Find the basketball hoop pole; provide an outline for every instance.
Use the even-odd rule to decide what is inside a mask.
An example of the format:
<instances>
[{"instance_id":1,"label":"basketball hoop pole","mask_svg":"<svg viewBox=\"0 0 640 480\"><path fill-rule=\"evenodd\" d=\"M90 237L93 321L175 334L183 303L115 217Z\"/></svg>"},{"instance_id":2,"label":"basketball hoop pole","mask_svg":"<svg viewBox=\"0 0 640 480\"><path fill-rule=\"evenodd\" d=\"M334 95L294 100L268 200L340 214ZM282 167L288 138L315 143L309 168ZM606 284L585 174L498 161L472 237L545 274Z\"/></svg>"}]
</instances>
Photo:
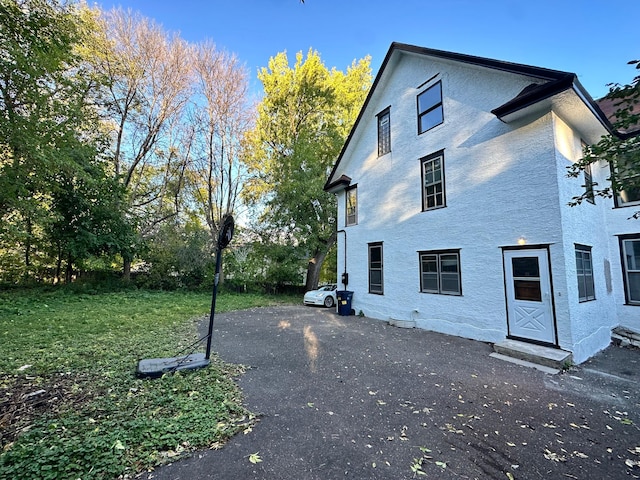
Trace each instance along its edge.
<instances>
[{"instance_id":1,"label":"basketball hoop pole","mask_svg":"<svg viewBox=\"0 0 640 480\"><path fill-rule=\"evenodd\" d=\"M216 263L214 280L213 291L209 323L205 359L209 360L210 356L211 346L214 320L217 292L219 280L219 275L221 264L222 248L218 245L216 253Z\"/></svg>"},{"instance_id":2,"label":"basketball hoop pole","mask_svg":"<svg viewBox=\"0 0 640 480\"><path fill-rule=\"evenodd\" d=\"M205 359L209 360L211 351L211 347L214 319L217 293L219 281L222 255L222 251L230 242L233 236L234 228L234 221L231 214L226 214L223 219L222 226L219 233L216 252L216 263L213 290L211 308L209 322Z\"/></svg>"}]
</instances>

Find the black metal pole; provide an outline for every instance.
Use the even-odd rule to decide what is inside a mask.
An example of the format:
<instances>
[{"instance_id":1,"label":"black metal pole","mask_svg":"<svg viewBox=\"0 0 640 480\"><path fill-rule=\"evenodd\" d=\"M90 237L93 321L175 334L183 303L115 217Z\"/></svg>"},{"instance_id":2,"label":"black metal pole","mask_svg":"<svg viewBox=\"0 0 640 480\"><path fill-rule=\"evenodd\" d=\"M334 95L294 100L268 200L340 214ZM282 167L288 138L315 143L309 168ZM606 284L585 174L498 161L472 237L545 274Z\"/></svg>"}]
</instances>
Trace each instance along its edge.
<instances>
[{"instance_id":1,"label":"black metal pole","mask_svg":"<svg viewBox=\"0 0 640 480\"><path fill-rule=\"evenodd\" d=\"M221 266L221 259L222 249L218 243L216 254L216 263L214 280L212 300L209 324L205 359L209 360L210 358L211 346L213 329L214 319L217 291L219 280L219 274Z\"/></svg>"}]
</instances>

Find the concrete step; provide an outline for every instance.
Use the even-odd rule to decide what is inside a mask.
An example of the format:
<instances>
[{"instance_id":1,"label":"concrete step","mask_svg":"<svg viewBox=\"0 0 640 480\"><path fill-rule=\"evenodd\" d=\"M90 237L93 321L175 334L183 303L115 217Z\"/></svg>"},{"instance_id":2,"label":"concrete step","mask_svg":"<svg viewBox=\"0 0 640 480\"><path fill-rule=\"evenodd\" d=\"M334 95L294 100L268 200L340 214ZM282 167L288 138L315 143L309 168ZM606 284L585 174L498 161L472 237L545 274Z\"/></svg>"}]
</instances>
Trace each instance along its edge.
<instances>
[{"instance_id":1,"label":"concrete step","mask_svg":"<svg viewBox=\"0 0 640 480\"><path fill-rule=\"evenodd\" d=\"M417 323L413 320L403 320L390 318L388 322L389 325L401 328L415 328L416 324Z\"/></svg>"},{"instance_id":2,"label":"concrete step","mask_svg":"<svg viewBox=\"0 0 640 480\"><path fill-rule=\"evenodd\" d=\"M615 344L625 346L631 345L636 347L640 347L640 333L636 331L623 327L615 327L612 332L612 340Z\"/></svg>"},{"instance_id":3,"label":"concrete step","mask_svg":"<svg viewBox=\"0 0 640 480\"><path fill-rule=\"evenodd\" d=\"M503 355L499 353L493 352L488 356L512 363L530 368L533 368L548 374L554 375L560 373L562 369L548 367L548 366L530 362L516 358L508 356Z\"/></svg>"},{"instance_id":4,"label":"concrete step","mask_svg":"<svg viewBox=\"0 0 640 480\"><path fill-rule=\"evenodd\" d=\"M505 340L494 344L494 351L499 354L532 363L545 366L554 369L561 370L572 362L572 353L560 349L547 347L520 341L509 339Z\"/></svg>"}]
</instances>

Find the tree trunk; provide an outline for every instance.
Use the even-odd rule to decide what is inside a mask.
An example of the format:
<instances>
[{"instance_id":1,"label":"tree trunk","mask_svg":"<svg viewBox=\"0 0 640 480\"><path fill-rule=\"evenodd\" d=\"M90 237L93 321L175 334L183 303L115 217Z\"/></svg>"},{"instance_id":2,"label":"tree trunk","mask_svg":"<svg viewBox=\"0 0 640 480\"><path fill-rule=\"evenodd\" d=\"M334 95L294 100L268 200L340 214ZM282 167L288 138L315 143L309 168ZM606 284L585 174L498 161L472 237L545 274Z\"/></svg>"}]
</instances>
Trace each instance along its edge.
<instances>
[{"instance_id":1,"label":"tree trunk","mask_svg":"<svg viewBox=\"0 0 640 480\"><path fill-rule=\"evenodd\" d=\"M62 256L62 252L60 244L58 242L58 252L56 264L55 276L54 280L54 284L59 284L61 279L61 274Z\"/></svg>"},{"instance_id":2,"label":"tree trunk","mask_svg":"<svg viewBox=\"0 0 640 480\"><path fill-rule=\"evenodd\" d=\"M305 291L314 290L318 288L319 278L322 265L329 251L335 243L337 235L335 232L322 246L322 248L318 248L313 256L308 263L305 288Z\"/></svg>"},{"instance_id":3,"label":"tree trunk","mask_svg":"<svg viewBox=\"0 0 640 480\"><path fill-rule=\"evenodd\" d=\"M26 221L26 225L27 233L25 243L25 266L28 270L31 264L31 253L32 231L32 222L30 217L27 217Z\"/></svg>"},{"instance_id":4,"label":"tree trunk","mask_svg":"<svg viewBox=\"0 0 640 480\"><path fill-rule=\"evenodd\" d=\"M66 270L65 275L65 283L69 285L72 281L73 269L73 262L71 257L70 256L67 260Z\"/></svg>"},{"instance_id":5,"label":"tree trunk","mask_svg":"<svg viewBox=\"0 0 640 480\"><path fill-rule=\"evenodd\" d=\"M131 269L132 259L130 258L125 257L123 260L123 277L122 275L123 280L128 281L130 280L131 276Z\"/></svg>"},{"instance_id":6,"label":"tree trunk","mask_svg":"<svg viewBox=\"0 0 640 480\"><path fill-rule=\"evenodd\" d=\"M306 278L305 291L316 290L318 286L319 281L319 277L322 264L323 258L321 260L319 252L314 257L309 260L307 270ZM326 254L321 256L323 257L327 255Z\"/></svg>"}]
</instances>

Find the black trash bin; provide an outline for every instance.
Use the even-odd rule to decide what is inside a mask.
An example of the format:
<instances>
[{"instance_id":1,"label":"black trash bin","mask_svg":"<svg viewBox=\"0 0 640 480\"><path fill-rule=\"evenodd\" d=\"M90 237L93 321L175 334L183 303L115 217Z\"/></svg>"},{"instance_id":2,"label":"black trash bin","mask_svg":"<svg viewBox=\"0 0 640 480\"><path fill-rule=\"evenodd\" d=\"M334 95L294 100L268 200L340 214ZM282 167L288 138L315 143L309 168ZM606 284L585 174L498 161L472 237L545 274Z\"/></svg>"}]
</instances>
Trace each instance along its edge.
<instances>
[{"instance_id":1,"label":"black trash bin","mask_svg":"<svg viewBox=\"0 0 640 480\"><path fill-rule=\"evenodd\" d=\"M337 306L338 314L343 316L347 316L351 315L352 310L351 305L352 305L353 291L348 291L345 290L336 292L337 300Z\"/></svg>"}]
</instances>

